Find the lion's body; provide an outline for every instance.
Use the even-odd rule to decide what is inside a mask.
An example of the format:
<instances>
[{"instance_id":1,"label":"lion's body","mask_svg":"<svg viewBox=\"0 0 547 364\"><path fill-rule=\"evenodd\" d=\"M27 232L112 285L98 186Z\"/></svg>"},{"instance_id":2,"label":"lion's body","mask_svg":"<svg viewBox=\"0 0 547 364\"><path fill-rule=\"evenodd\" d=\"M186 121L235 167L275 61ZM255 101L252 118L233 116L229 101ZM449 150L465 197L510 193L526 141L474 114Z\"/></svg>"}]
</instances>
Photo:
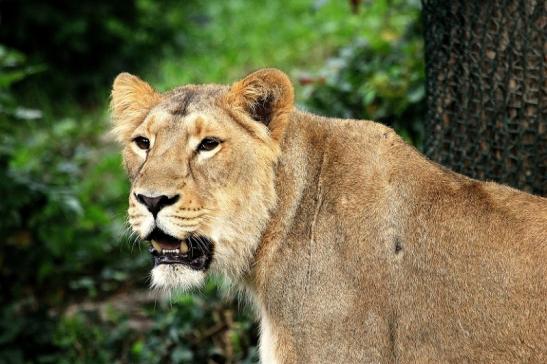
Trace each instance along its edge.
<instances>
[{"instance_id":1,"label":"lion's body","mask_svg":"<svg viewBox=\"0 0 547 364\"><path fill-rule=\"evenodd\" d=\"M384 126L371 122L326 119L296 112L291 117L278 172L279 208L272 218L256 259L256 289L268 322L270 345L280 362L322 363L335 362L345 363L540 362L547 360L547 204L544 199L491 183L478 182L446 170L427 160Z\"/></svg>"},{"instance_id":2,"label":"lion's body","mask_svg":"<svg viewBox=\"0 0 547 364\"><path fill-rule=\"evenodd\" d=\"M112 106L118 139L124 143L124 160L131 179L130 224L144 239L157 227L179 240L196 233L211 237L215 247L210 270L223 275L248 292L261 318L260 352L263 363L483 363L547 362L547 200L496 184L476 181L446 170L426 159L388 128L374 122L323 118L295 110L292 103L292 88L286 76L276 70L262 70L229 87L184 87L162 96L131 75L120 75L114 85ZM152 277L154 285L168 289L202 284L206 272L183 264L155 266ZM151 215L136 196L140 193L168 198L176 202ZM211 151L202 151L195 146L209 135L223 140ZM151 139L145 154L134 145L137 135Z\"/></svg>"}]
</instances>

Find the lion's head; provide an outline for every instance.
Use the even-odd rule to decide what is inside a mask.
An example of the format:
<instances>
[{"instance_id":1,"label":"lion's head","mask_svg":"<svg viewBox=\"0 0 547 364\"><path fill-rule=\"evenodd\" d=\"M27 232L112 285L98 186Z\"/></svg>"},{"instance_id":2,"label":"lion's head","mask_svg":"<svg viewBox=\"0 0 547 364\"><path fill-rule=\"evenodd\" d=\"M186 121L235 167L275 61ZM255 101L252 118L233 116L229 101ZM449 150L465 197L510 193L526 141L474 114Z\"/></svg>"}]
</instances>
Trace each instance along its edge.
<instances>
[{"instance_id":1,"label":"lion's head","mask_svg":"<svg viewBox=\"0 0 547 364\"><path fill-rule=\"evenodd\" d=\"M111 104L114 134L123 147L124 164L131 182L128 213L130 226L141 238L150 241L155 263L152 273L152 285L161 288L187 288L202 283L208 271L220 273L233 279L247 271L277 197L274 187L274 168L280 153L280 146L289 113L293 107L293 90L287 76L278 70L268 69L255 72L230 87L218 85L191 85L160 93L135 76L125 73L118 75L113 84Z\"/></svg>"}]
</instances>

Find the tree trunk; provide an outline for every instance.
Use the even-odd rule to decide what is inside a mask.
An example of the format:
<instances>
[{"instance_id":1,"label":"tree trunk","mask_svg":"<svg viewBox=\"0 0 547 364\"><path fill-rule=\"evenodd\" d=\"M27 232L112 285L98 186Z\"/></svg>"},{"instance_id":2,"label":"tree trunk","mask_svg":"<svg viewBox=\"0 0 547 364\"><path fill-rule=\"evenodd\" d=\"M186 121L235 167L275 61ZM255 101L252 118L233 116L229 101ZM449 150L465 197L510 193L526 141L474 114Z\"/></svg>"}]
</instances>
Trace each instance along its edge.
<instances>
[{"instance_id":1,"label":"tree trunk","mask_svg":"<svg viewBox=\"0 0 547 364\"><path fill-rule=\"evenodd\" d=\"M426 47L427 104L425 152L432 159L460 173L483 180L492 180L540 195L547 194L547 140L545 115L547 110L546 82L545 75L547 4L544 0L422 0Z\"/></svg>"}]
</instances>

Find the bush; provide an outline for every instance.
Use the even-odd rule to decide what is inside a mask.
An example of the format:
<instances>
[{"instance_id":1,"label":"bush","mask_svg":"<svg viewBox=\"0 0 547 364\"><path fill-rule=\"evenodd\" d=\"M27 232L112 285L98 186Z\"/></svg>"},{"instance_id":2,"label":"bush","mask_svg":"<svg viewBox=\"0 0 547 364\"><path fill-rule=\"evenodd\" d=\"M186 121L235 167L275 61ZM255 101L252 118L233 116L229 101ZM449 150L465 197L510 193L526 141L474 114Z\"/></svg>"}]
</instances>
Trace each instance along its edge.
<instances>
[{"instance_id":1,"label":"bush","mask_svg":"<svg viewBox=\"0 0 547 364\"><path fill-rule=\"evenodd\" d=\"M305 105L312 111L325 115L336 117L374 120L382 122L393 127L408 140L420 145L423 138L423 119L425 115L425 94L424 85L425 79L423 55L423 42L419 25L419 4L414 2L400 1L393 1L388 4L374 6L364 5L362 11L371 11L370 28L365 35L357 37L350 45L341 49L336 56L328 60L324 68L316 75L310 78L303 78L303 83L312 83Z\"/></svg>"},{"instance_id":2,"label":"bush","mask_svg":"<svg viewBox=\"0 0 547 364\"><path fill-rule=\"evenodd\" d=\"M65 315L54 336L55 343L62 349L63 355L56 357L57 362L94 364L119 362L128 363L205 363L209 362L224 363L253 363L257 361L256 343L256 329L247 314L239 313L237 308L226 303L218 296L215 284L210 282L201 296L182 295L174 298L168 305L158 305L145 294L128 294L126 298L118 297L111 303L107 303L98 308L88 309Z\"/></svg>"},{"instance_id":3,"label":"bush","mask_svg":"<svg viewBox=\"0 0 547 364\"><path fill-rule=\"evenodd\" d=\"M9 1L0 2L0 12L2 16L2 25L0 29L0 43L28 54L31 62L47 65L47 71L24 86L39 94L43 94L44 90L58 95L59 98L69 96L79 100L93 96L99 90L104 90L119 71L144 69L148 62L157 60L166 46L181 47L184 42L184 29L180 27L184 22L169 15L172 6L185 7L191 6L192 1L185 1L183 6L176 1L131 0L103 1L92 0L64 1L45 1L39 0Z\"/></svg>"},{"instance_id":4,"label":"bush","mask_svg":"<svg viewBox=\"0 0 547 364\"><path fill-rule=\"evenodd\" d=\"M0 87L0 145L0 188L3 192L1 204L0 234L5 238L0 250L1 317L0 357L21 358L55 350L50 337L56 321L66 306L80 295L95 297L114 291L127 281L128 274L142 269L144 263L127 253L124 259L118 259L116 252L122 235L120 211L124 210L127 185L119 169L120 160L117 154L106 154L98 160L101 149L96 119L78 122L70 117L55 122L45 119L40 111L26 108L18 104L12 92L12 84L36 72L36 68L26 66L25 57L20 53L0 47L0 72L2 76Z\"/></svg>"}]
</instances>

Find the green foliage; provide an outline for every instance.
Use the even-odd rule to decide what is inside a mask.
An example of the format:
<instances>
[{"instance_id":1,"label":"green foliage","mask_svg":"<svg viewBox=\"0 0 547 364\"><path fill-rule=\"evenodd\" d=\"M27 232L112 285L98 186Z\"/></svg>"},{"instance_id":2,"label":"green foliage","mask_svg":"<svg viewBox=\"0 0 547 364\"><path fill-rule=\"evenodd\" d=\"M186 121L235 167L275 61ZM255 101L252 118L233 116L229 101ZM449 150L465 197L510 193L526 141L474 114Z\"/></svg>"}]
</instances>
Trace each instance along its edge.
<instances>
[{"instance_id":1,"label":"green foliage","mask_svg":"<svg viewBox=\"0 0 547 364\"><path fill-rule=\"evenodd\" d=\"M34 1L1 3L4 25L0 30L0 43L14 45L28 56L0 45L0 190L4 193L0 203L0 232L5 240L0 248L0 363L51 363L256 362L256 327L250 314L218 296L215 282L211 280L202 292L194 295L174 295L169 304L146 297L149 258L142 247L126 236L125 215L128 187L117 148L105 134L108 127L104 104L77 103L73 100L100 93L105 100L114 74L119 71L148 70L144 77L161 89L189 82L227 82L261 66L277 66L293 75L314 73L339 46L348 44L313 79L319 79L298 100L321 113L346 117L368 117L390 122L415 137L423 98L421 45L416 30L417 6L390 0L364 1L359 14L352 14L348 3L331 0L282 0L273 2L229 1L188 2L139 0L115 2L85 0L71 4Z\"/></svg>"},{"instance_id":2,"label":"green foliage","mask_svg":"<svg viewBox=\"0 0 547 364\"><path fill-rule=\"evenodd\" d=\"M217 293L215 284L209 283L201 296L179 295L172 300L169 305L156 305L155 301L142 294L130 294L87 311L83 310L65 316L58 326L54 336L54 343L62 349L62 356L55 356L56 363L113 363L117 362L132 363L205 363L211 360L218 362L256 362L256 335L248 335L252 328L256 331L247 315L240 312L233 306L223 303Z\"/></svg>"},{"instance_id":3,"label":"green foliage","mask_svg":"<svg viewBox=\"0 0 547 364\"><path fill-rule=\"evenodd\" d=\"M45 120L41 112L19 106L11 89L14 82L28 76L37 70L24 65L25 59L20 53L1 47L0 67L6 81L1 87L0 110L1 147L0 152L0 188L3 192L0 210L4 213L0 223L0 234L5 238L0 248L0 283L3 291L0 300L1 322L0 357L21 358L34 354L56 351L50 336L68 298L80 295L92 297L108 294L124 284L129 273L143 268L142 260L126 251L122 257L118 256L122 225L120 212L124 209L127 184L119 172L120 160L116 153L105 157L100 148L96 122L92 120L77 120L68 117L53 123Z\"/></svg>"},{"instance_id":4,"label":"green foliage","mask_svg":"<svg viewBox=\"0 0 547 364\"><path fill-rule=\"evenodd\" d=\"M0 31L0 43L30 55L32 63L47 64L47 70L40 77L34 78L32 83L23 84L34 93L53 92L61 97L69 96L76 99L88 98L109 85L116 73L126 70L142 70L148 62L155 61L162 55L165 48L182 48L184 40L184 19L174 19L170 14L173 7L181 9L178 14L184 14L184 9L191 6L193 1L180 2L173 0L162 1L140 0L99 1L95 0L59 1L26 0L21 2L17 1L5 1L0 3L0 11L2 15L2 27Z\"/></svg>"},{"instance_id":5,"label":"green foliage","mask_svg":"<svg viewBox=\"0 0 547 364\"><path fill-rule=\"evenodd\" d=\"M341 49L335 57L329 59L324 67L316 76L304 78L304 83L312 82L312 86L308 93L306 104L312 111L329 116L380 121L395 128L399 133L419 146L423 138L422 121L425 115L425 80L423 56L423 41L419 24L419 2L393 1L388 3L378 2L363 5L362 11L369 13L367 31L360 35L350 44Z\"/></svg>"},{"instance_id":6,"label":"green foliage","mask_svg":"<svg viewBox=\"0 0 547 364\"><path fill-rule=\"evenodd\" d=\"M237 79L246 73L261 67L277 67L293 75L302 70L316 69L326 57L357 34L366 33L370 14L364 10L354 15L350 10L349 1L329 0L287 0L265 1L232 0L228 1L206 1L201 7L189 9L188 18L195 20L188 23L186 29L186 38L192 40L191 45L185 48L184 57L166 57L155 71L161 85L167 88L187 83L224 82ZM380 0L384 5L386 0Z\"/></svg>"}]
</instances>

